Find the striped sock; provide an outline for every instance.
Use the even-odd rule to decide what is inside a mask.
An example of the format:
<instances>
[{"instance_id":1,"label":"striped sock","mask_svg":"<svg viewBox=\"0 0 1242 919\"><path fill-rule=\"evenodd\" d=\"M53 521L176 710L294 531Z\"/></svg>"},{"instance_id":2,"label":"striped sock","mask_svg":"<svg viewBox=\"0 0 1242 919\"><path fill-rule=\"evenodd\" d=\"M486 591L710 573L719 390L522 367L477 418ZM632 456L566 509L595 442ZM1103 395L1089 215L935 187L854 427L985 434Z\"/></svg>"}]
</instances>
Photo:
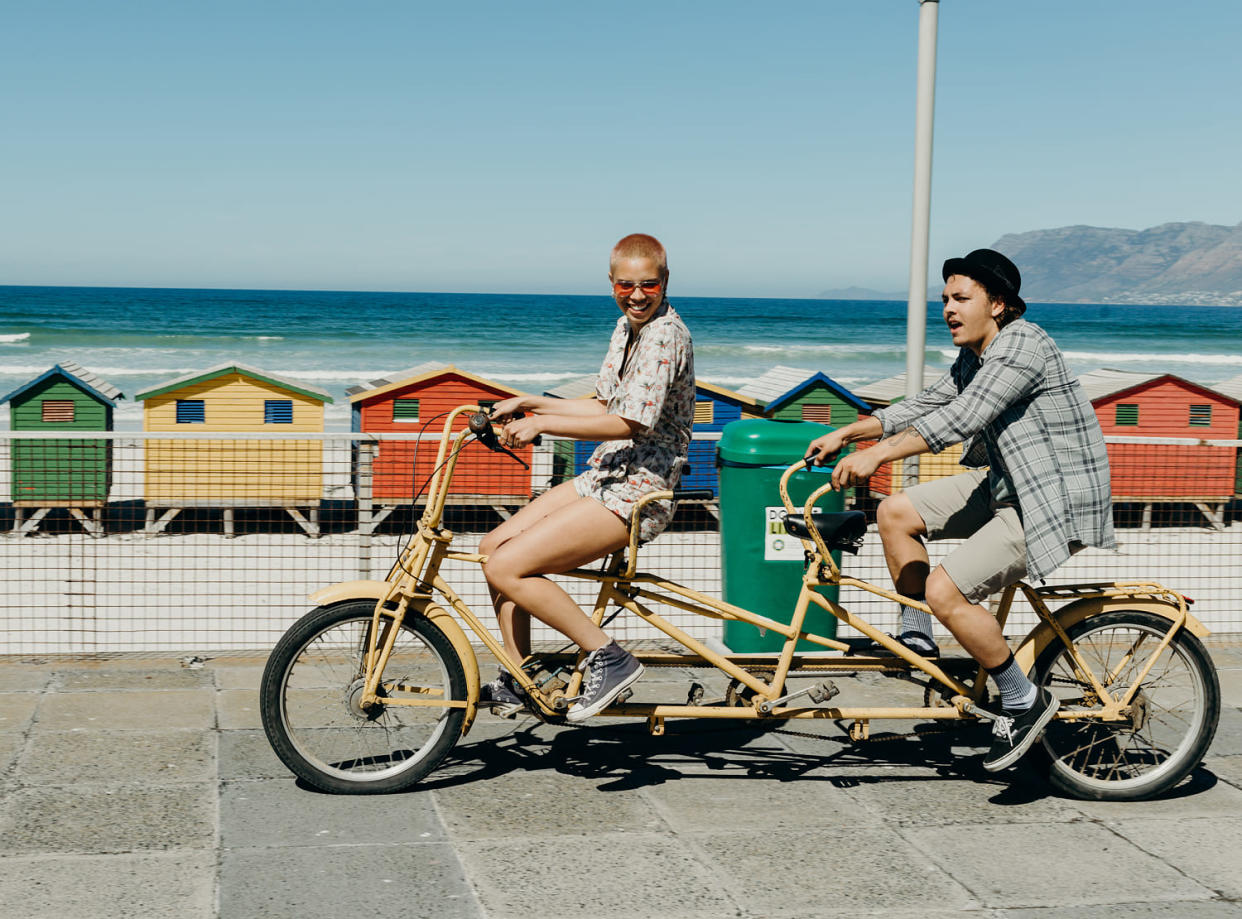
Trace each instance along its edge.
<instances>
[{"instance_id":1,"label":"striped sock","mask_svg":"<svg viewBox=\"0 0 1242 919\"><path fill-rule=\"evenodd\" d=\"M1010 652L1005 662L995 668L986 668L1000 691L1003 708L1009 711L1020 711L1028 709L1034 704L1038 694L1037 687L1027 678Z\"/></svg>"},{"instance_id":2,"label":"striped sock","mask_svg":"<svg viewBox=\"0 0 1242 919\"><path fill-rule=\"evenodd\" d=\"M914 632L926 639L926 650L930 650L936 646L932 636L933 622L931 614L902 603L901 608L901 621L899 634ZM922 601L925 597L921 594L907 594L912 599Z\"/></svg>"}]
</instances>

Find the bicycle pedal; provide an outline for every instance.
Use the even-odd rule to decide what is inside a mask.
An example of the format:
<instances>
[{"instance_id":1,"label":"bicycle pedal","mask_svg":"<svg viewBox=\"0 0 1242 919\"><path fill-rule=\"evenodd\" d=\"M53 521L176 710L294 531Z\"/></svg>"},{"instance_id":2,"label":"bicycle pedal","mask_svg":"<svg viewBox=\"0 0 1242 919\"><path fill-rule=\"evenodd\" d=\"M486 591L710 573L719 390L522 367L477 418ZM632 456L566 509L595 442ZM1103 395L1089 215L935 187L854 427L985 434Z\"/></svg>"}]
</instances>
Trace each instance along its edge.
<instances>
[{"instance_id":1,"label":"bicycle pedal","mask_svg":"<svg viewBox=\"0 0 1242 919\"><path fill-rule=\"evenodd\" d=\"M705 693L705 689L703 685L697 682L693 682L690 687L688 693L686 703L688 705L696 706L702 703Z\"/></svg>"},{"instance_id":2,"label":"bicycle pedal","mask_svg":"<svg viewBox=\"0 0 1242 919\"><path fill-rule=\"evenodd\" d=\"M619 693L613 700L612 704L616 705L623 704L631 698L633 694L633 690L629 688L626 688Z\"/></svg>"}]
</instances>

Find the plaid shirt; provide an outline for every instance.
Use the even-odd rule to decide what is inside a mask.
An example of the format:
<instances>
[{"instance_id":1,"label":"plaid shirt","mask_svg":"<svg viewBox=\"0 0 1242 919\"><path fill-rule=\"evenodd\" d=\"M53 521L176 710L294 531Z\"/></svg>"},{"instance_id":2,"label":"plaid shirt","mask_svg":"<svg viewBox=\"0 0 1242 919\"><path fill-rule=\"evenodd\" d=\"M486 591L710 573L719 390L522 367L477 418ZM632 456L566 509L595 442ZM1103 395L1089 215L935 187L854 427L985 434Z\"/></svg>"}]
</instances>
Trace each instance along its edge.
<instances>
[{"instance_id":1,"label":"plaid shirt","mask_svg":"<svg viewBox=\"0 0 1242 919\"><path fill-rule=\"evenodd\" d=\"M989 449L1001 458L1016 493L1025 535L1028 573L1042 579L1070 557L1071 542L1114 549L1109 466L1102 432L1092 407L1078 381L1072 377L1057 346L1042 328L1019 318L1003 327L980 357L963 347L949 372L916 396L876 412L886 437L913 425L934 454L957 442L964 442L962 466L986 466Z\"/></svg>"}]
</instances>

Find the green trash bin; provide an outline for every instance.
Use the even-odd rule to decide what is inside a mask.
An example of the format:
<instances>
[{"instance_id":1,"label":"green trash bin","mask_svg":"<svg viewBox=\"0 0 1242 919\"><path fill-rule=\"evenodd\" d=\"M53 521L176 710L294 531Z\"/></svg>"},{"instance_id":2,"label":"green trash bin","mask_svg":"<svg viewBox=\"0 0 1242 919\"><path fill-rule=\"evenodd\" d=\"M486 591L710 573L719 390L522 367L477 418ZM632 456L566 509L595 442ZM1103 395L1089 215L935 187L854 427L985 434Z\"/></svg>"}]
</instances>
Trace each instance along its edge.
<instances>
[{"instance_id":1,"label":"green trash bin","mask_svg":"<svg viewBox=\"0 0 1242 919\"><path fill-rule=\"evenodd\" d=\"M801 541L785 533L783 523L786 512L780 500L779 483L785 468L804 457L810 441L834 429L829 426L810 422L746 419L728 424L723 430L718 449L723 596L725 601L785 624L792 619L804 572L804 551ZM734 652L769 652L781 650L785 637L742 622L725 620L723 642ZM800 508L813 491L827 483L831 467L815 467L797 472L789 481L789 494L796 508ZM804 629L826 637L836 637L837 618L813 604L808 609ZM843 511L843 493L830 491L817 502L817 508L824 511ZM829 650L822 646L801 640L797 650ZM819 588L824 596L837 601L837 586ZM832 554L839 565L839 551Z\"/></svg>"}]
</instances>

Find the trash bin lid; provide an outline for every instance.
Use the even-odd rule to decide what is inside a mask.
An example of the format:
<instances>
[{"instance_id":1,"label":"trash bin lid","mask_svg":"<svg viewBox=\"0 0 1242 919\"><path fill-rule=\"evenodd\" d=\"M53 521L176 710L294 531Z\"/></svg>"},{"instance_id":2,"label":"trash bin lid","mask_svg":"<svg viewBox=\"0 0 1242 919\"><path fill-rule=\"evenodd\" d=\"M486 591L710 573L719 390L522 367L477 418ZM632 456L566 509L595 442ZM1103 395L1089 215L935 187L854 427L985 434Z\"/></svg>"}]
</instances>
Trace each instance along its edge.
<instances>
[{"instance_id":1,"label":"trash bin lid","mask_svg":"<svg viewBox=\"0 0 1242 919\"><path fill-rule=\"evenodd\" d=\"M811 441L835 429L830 426L812 422L765 419L743 419L724 426L718 446L719 459L722 465L761 467L778 465L787 466L803 458Z\"/></svg>"}]
</instances>

